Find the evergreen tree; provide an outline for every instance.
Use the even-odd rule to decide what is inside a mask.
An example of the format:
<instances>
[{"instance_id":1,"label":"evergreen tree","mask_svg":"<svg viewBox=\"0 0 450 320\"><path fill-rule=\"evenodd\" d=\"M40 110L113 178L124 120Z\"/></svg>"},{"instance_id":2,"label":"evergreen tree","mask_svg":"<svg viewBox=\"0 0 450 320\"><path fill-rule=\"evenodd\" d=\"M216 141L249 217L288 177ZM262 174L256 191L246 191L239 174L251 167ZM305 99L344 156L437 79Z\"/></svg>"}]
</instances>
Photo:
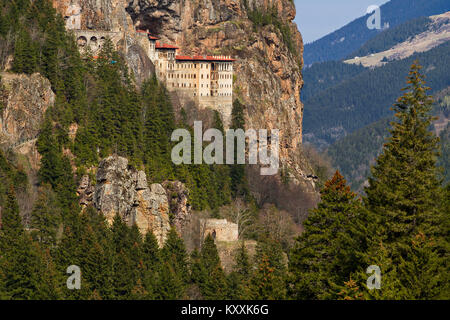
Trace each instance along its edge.
<instances>
[{"instance_id":1,"label":"evergreen tree","mask_svg":"<svg viewBox=\"0 0 450 320\"><path fill-rule=\"evenodd\" d=\"M139 239L136 239L136 233L124 223L119 215L116 215L113 222L112 228L112 232L113 258L113 279L114 295L116 299L132 299L132 293L140 278L139 262L140 258L140 247Z\"/></svg>"},{"instance_id":2,"label":"evergreen tree","mask_svg":"<svg viewBox=\"0 0 450 320\"><path fill-rule=\"evenodd\" d=\"M233 299L244 300L249 299L250 295L249 288L250 283L249 282L252 276L252 265L250 262L247 250L243 241L241 245L238 249L235 255L235 264L233 270L228 277L228 283L230 294L230 298Z\"/></svg>"},{"instance_id":3,"label":"evergreen tree","mask_svg":"<svg viewBox=\"0 0 450 320\"><path fill-rule=\"evenodd\" d=\"M183 240L178 235L175 229L173 227L169 232L165 244L161 251L161 257L164 262L161 270L158 289L162 298L165 294L172 299L173 299L175 292L171 290L177 289L176 296L179 297L183 297L189 280L189 275L187 255L186 249ZM168 281L168 285L164 285L164 281ZM160 287L162 286L167 288Z\"/></svg>"},{"instance_id":4,"label":"evergreen tree","mask_svg":"<svg viewBox=\"0 0 450 320\"><path fill-rule=\"evenodd\" d=\"M60 209L54 194L49 185L43 185L39 190L39 196L31 213L31 222L30 226L32 230L32 236L34 240L39 242L42 247L53 248L57 245L57 235L61 219Z\"/></svg>"},{"instance_id":5,"label":"evergreen tree","mask_svg":"<svg viewBox=\"0 0 450 320\"><path fill-rule=\"evenodd\" d=\"M194 282L199 286L202 296L206 299L211 299L218 300L226 298L228 294L227 289L226 277L222 268L216 245L210 234L205 239L201 250L200 257L194 261L194 272L192 274Z\"/></svg>"},{"instance_id":6,"label":"evergreen tree","mask_svg":"<svg viewBox=\"0 0 450 320\"><path fill-rule=\"evenodd\" d=\"M33 42L27 30L21 27L18 33L18 38L15 43L15 48L13 66L13 71L17 73L22 73L31 74L37 71L37 65L38 53L36 49L36 46Z\"/></svg>"},{"instance_id":7,"label":"evergreen tree","mask_svg":"<svg viewBox=\"0 0 450 320\"><path fill-rule=\"evenodd\" d=\"M35 273L38 269L36 252L34 251L30 237L26 234L22 224L18 206L12 185L7 194L6 202L1 214L0 245L1 264L0 268L3 280L4 293L3 295L11 299L34 299L38 297L39 276Z\"/></svg>"},{"instance_id":8,"label":"evergreen tree","mask_svg":"<svg viewBox=\"0 0 450 320\"><path fill-rule=\"evenodd\" d=\"M293 296L298 299L310 299L335 298L336 288L349 279L349 275L359 267L361 261L360 256L366 246L364 224L365 214L356 194L350 191L350 187L346 185L346 181L337 170L332 179L326 182L324 187L321 191L321 200L317 209L313 210L304 223L305 230L297 240L290 256L289 268L292 274L293 288Z\"/></svg>"},{"instance_id":9,"label":"evergreen tree","mask_svg":"<svg viewBox=\"0 0 450 320\"><path fill-rule=\"evenodd\" d=\"M416 61L411 68L404 94L399 98L395 108L397 121L392 122L391 136L372 171L372 176L369 180L369 185L365 190L367 194L366 205L375 217L371 220L376 223L377 233L371 236L374 244L382 242L386 249L387 256L396 267L400 278L396 290L400 292L405 291L404 296L410 299L434 298L439 295L439 287L443 288L444 277L437 279L433 276L439 264L444 265L444 260L448 255L448 244L443 236L449 231L442 228L448 218L448 212L441 212L439 205L442 201L441 183L436 165L438 154L438 139L429 129L434 118L430 114L432 99L427 93L424 78L420 73L421 66ZM367 263L375 265L379 263L370 249L366 255ZM414 279L407 273L416 269Z\"/></svg>"},{"instance_id":10,"label":"evergreen tree","mask_svg":"<svg viewBox=\"0 0 450 320\"><path fill-rule=\"evenodd\" d=\"M237 155L237 151L235 147L235 164L231 166L230 170L231 184L231 189L233 197L245 195L248 193L245 172L245 165L240 164L236 164ZM233 102L232 115L232 121L231 128L236 130L239 129L245 130L244 105L237 99Z\"/></svg>"},{"instance_id":11,"label":"evergreen tree","mask_svg":"<svg viewBox=\"0 0 450 320\"><path fill-rule=\"evenodd\" d=\"M160 251L157 240L153 232L148 232L145 236L144 242L142 248L142 260L143 266L142 285L146 292L145 297L148 299L156 299L156 292L158 281L159 274L162 270L161 269L161 262Z\"/></svg>"},{"instance_id":12,"label":"evergreen tree","mask_svg":"<svg viewBox=\"0 0 450 320\"><path fill-rule=\"evenodd\" d=\"M286 298L286 271L285 260L281 249L281 245L268 237L265 237L258 242L255 259L257 262L256 269L252 276L250 285L251 299L262 300L278 300Z\"/></svg>"}]
</instances>

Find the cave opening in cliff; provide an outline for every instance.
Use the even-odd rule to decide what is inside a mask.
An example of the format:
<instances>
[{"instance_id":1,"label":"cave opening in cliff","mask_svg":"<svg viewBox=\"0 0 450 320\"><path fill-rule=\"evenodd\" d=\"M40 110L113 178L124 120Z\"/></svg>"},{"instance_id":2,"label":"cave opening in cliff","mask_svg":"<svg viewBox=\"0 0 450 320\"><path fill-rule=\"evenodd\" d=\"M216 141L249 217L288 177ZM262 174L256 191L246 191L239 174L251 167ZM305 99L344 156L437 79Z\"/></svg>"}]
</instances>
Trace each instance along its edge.
<instances>
[{"instance_id":1,"label":"cave opening in cliff","mask_svg":"<svg viewBox=\"0 0 450 320\"><path fill-rule=\"evenodd\" d=\"M139 26L139 28L142 30L147 30L151 35L155 36L159 36L161 32L162 28L162 24L161 19L151 18L152 17L147 17L144 21L143 20Z\"/></svg>"}]
</instances>

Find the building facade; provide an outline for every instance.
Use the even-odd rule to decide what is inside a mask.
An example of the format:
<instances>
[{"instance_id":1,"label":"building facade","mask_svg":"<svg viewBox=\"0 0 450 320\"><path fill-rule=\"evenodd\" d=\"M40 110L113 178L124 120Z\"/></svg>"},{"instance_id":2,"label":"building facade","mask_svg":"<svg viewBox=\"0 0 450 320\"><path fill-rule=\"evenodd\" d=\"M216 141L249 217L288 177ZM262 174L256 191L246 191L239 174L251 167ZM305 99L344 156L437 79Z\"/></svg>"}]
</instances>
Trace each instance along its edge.
<instances>
[{"instance_id":1,"label":"building facade","mask_svg":"<svg viewBox=\"0 0 450 320\"><path fill-rule=\"evenodd\" d=\"M224 126L230 125L233 97L233 62L236 60L228 56L189 56L177 54L178 47L172 45L159 43L158 38L142 31L137 31L148 39L148 44L145 46L149 57L155 66L156 73L158 80L164 83L169 91L176 91L181 100L194 100L200 108L209 108L219 111L223 118Z\"/></svg>"}]
</instances>

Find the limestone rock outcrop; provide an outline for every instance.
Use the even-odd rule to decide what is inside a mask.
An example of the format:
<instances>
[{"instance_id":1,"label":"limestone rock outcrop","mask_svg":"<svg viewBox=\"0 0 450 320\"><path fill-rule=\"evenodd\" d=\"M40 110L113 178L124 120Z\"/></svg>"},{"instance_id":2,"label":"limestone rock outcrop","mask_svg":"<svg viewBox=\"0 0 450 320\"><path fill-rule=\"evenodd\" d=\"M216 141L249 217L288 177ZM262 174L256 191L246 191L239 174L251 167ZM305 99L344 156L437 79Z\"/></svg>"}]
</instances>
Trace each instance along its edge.
<instances>
[{"instance_id":1,"label":"limestone rock outcrop","mask_svg":"<svg viewBox=\"0 0 450 320\"><path fill-rule=\"evenodd\" d=\"M166 181L162 183L162 184L166 191L169 201L170 210L172 217L172 222L176 229L179 234L183 236L185 229L191 221L192 217L192 213L190 204L188 203L189 191L186 186L182 182L178 181Z\"/></svg>"},{"instance_id":2,"label":"limestone rock outcrop","mask_svg":"<svg viewBox=\"0 0 450 320\"><path fill-rule=\"evenodd\" d=\"M45 78L38 73L32 75L16 74L4 72L0 74L1 79L0 88L0 147L3 149L11 149L18 153L25 155L33 168L38 170L40 158L35 145L37 137L47 109L55 103L55 95L52 90L49 80Z\"/></svg>"},{"instance_id":3,"label":"limestone rock outcrop","mask_svg":"<svg viewBox=\"0 0 450 320\"><path fill-rule=\"evenodd\" d=\"M112 224L114 217L118 214L129 226L136 224L143 235L149 232L154 232L159 244L163 244L170 229L169 216L169 205L165 189L159 184L154 184L148 185L145 172L137 170L128 164L128 159L114 155L100 161L96 177L96 185L93 187L87 175L82 178L78 191L81 205L89 205L91 202L105 217L108 223Z\"/></svg>"}]
</instances>

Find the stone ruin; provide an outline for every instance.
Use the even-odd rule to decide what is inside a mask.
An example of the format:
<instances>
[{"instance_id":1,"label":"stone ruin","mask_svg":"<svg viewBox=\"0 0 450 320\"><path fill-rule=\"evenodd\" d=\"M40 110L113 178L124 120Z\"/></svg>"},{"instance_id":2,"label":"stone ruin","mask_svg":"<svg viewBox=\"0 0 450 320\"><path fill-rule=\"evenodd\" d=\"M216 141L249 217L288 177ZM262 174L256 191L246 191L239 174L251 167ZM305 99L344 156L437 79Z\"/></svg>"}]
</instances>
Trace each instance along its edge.
<instances>
[{"instance_id":1,"label":"stone ruin","mask_svg":"<svg viewBox=\"0 0 450 320\"><path fill-rule=\"evenodd\" d=\"M230 222L225 219L200 219L200 232L202 236L202 239L206 238L210 234L215 241L228 242L233 242L238 241L239 235L238 228L238 224Z\"/></svg>"}]
</instances>

